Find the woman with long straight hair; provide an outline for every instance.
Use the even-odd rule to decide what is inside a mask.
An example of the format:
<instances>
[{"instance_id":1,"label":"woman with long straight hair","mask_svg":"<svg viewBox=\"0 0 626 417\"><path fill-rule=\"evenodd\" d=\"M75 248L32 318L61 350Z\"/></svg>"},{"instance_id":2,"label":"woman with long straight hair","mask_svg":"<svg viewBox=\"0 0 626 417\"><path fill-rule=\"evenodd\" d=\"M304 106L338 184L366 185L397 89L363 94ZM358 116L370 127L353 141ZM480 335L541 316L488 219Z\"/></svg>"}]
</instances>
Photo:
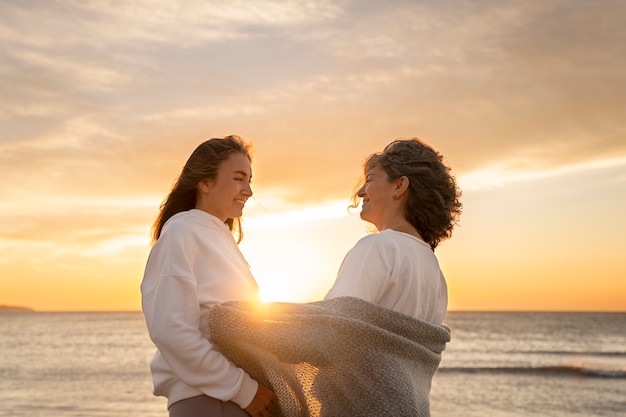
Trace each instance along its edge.
<instances>
[{"instance_id":1,"label":"woman with long straight hair","mask_svg":"<svg viewBox=\"0 0 626 417\"><path fill-rule=\"evenodd\" d=\"M153 245L147 263L141 287L143 311L150 336L157 348L151 367L155 395L167 397L170 417L222 416L227 417L267 417L276 400L275 394L232 363L209 340L207 314L212 306L231 300L255 301L259 299L258 286L250 271L248 264L237 246L242 237L240 221L245 203L253 195L250 184L252 176L250 147L242 138L234 135L205 141L194 150L162 206L153 228Z\"/></svg>"}]
</instances>

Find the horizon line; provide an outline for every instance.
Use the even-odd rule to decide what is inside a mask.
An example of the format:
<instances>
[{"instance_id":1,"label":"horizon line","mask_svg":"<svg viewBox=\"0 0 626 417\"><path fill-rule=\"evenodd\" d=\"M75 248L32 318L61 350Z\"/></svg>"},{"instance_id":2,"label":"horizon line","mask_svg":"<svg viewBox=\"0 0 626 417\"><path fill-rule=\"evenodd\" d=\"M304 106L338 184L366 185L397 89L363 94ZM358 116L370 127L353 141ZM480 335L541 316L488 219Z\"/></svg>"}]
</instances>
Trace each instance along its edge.
<instances>
[{"instance_id":1,"label":"horizon line","mask_svg":"<svg viewBox=\"0 0 626 417\"><path fill-rule=\"evenodd\" d=\"M626 313L626 310L557 310L535 309L527 309L505 310L495 309L491 310L477 309L452 309L447 310L446 314L451 313ZM143 314L143 310L38 310L27 307L17 307L0 305L0 314L5 313L82 313L86 314L91 313L139 313Z\"/></svg>"}]
</instances>

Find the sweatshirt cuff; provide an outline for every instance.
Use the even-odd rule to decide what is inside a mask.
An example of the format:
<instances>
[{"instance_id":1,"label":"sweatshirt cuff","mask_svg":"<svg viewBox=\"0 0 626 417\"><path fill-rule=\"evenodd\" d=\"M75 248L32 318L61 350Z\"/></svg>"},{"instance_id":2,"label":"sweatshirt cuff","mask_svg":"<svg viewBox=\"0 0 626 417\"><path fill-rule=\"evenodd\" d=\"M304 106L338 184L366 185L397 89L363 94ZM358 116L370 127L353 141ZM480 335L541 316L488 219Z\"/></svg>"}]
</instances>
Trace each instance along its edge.
<instances>
[{"instance_id":1,"label":"sweatshirt cuff","mask_svg":"<svg viewBox=\"0 0 626 417\"><path fill-rule=\"evenodd\" d=\"M240 408L244 409L249 406L257 392L258 388L258 382L250 377L250 376L244 373L244 378L242 382L241 388L237 394L232 399L233 402L237 404Z\"/></svg>"}]
</instances>

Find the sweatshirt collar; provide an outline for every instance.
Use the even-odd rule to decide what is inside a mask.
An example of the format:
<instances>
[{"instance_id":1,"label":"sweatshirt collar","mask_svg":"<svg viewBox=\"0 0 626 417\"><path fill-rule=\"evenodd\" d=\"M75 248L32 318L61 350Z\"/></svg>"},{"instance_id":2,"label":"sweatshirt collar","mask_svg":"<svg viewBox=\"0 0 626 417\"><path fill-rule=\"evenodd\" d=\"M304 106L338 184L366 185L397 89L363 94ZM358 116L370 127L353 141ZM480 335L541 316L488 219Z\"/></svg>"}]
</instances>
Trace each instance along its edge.
<instances>
[{"instance_id":1,"label":"sweatshirt collar","mask_svg":"<svg viewBox=\"0 0 626 417\"><path fill-rule=\"evenodd\" d=\"M230 233L230 231L228 225L215 216L205 211L198 209L194 208L189 210L190 213L194 215L194 216L204 220L207 220L217 225Z\"/></svg>"}]
</instances>

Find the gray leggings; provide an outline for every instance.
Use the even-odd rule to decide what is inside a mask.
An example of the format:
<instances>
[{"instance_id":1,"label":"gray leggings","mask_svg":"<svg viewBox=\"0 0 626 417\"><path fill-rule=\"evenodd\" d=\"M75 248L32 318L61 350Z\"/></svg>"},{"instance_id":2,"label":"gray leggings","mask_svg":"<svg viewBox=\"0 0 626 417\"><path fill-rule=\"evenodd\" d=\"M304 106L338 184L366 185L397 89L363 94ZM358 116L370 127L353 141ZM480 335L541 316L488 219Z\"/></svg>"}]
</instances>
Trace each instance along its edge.
<instances>
[{"instance_id":1,"label":"gray leggings","mask_svg":"<svg viewBox=\"0 0 626 417\"><path fill-rule=\"evenodd\" d=\"M169 417L250 417L250 415L236 404L230 401L226 402L204 395L200 395L182 400L175 403L169 408Z\"/></svg>"}]
</instances>

